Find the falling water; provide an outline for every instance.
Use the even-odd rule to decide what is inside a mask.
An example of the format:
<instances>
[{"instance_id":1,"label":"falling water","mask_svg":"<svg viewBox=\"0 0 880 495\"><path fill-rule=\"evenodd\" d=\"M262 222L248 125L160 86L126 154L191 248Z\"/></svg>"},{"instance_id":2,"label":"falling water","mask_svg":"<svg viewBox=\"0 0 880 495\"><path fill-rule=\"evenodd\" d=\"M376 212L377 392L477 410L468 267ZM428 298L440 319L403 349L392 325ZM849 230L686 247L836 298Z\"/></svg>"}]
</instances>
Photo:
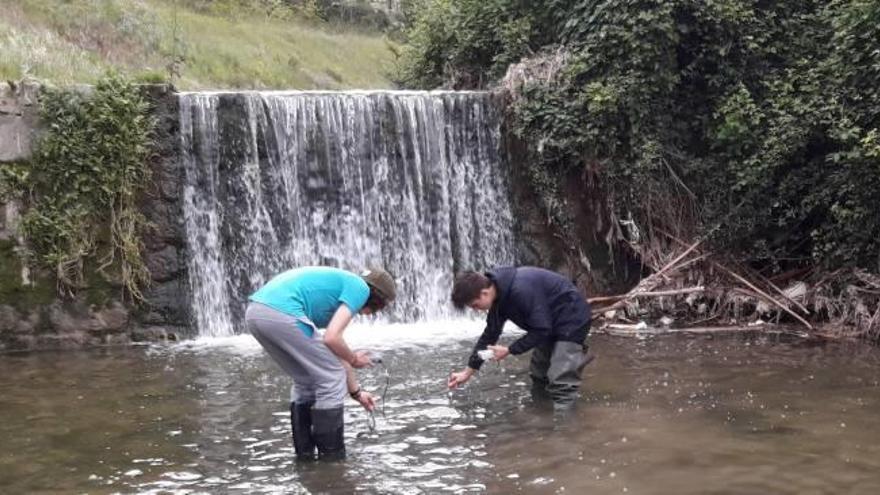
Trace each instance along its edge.
<instances>
[{"instance_id":1,"label":"falling water","mask_svg":"<svg viewBox=\"0 0 880 495\"><path fill-rule=\"evenodd\" d=\"M456 270L514 263L512 222L508 198L506 163L500 148L499 118L491 94L476 92L251 92L247 93L185 93L180 95L181 153L186 173L185 206L193 312L201 336L230 335L239 327L247 296L274 274L293 267L318 264L336 266L357 271L369 265L381 265L398 278L399 297L389 315L395 321L446 317L451 310L447 296Z\"/></svg>"}]
</instances>

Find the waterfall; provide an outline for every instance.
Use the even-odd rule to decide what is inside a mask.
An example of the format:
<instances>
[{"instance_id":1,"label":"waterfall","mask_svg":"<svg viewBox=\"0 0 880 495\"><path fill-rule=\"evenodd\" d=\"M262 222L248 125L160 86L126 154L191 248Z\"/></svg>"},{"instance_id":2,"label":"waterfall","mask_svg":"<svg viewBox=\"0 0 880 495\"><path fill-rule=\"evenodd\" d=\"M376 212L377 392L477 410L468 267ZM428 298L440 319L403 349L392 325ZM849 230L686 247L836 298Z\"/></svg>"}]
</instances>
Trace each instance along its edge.
<instances>
[{"instance_id":1,"label":"waterfall","mask_svg":"<svg viewBox=\"0 0 880 495\"><path fill-rule=\"evenodd\" d=\"M230 335L239 330L248 295L278 272L302 265L331 265L358 272L370 264L385 267L398 281L398 297L386 317L399 322L450 316L449 292L455 271L515 262L506 162L500 148L500 115L488 92L386 92L296 92L180 93L181 158L185 172L184 208L193 314L200 336Z\"/></svg>"}]
</instances>

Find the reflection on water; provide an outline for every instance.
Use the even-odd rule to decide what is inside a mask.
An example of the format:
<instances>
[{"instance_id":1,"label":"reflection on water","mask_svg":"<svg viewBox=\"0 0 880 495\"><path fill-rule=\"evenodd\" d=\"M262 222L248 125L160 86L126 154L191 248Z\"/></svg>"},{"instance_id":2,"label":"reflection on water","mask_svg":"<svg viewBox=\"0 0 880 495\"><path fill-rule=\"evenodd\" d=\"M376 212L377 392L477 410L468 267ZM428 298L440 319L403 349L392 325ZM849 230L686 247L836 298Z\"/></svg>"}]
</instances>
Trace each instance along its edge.
<instances>
[{"instance_id":1,"label":"reflection on water","mask_svg":"<svg viewBox=\"0 0 880 495\"><path fill-rule=\"evenodd\" d=\"M876 428L880 351L865 346L837 344L822 346L736 336L721 338L656 337L640 340L593 336L592 345L599 358L587 368L586 389L578 409L569 418L554 418L550 407L529 395L526 357L509 359L502 365L488 365L466 389L450 394L445 389L445 374L461 366L479 326L472 322L388 327L360 326L349 336L359 346L383 351L384 366L361 373L367 389L382 392L388 382L384 411L376 414L376 430L371 433L367 415L352 403L347 409L348 461L343 464L294 464L289 437L288 400L289 382L248 337L183 344L175 347L146 347L71 353L10 354L0 357L0 439L0 485L5 493L62 492L117 493L427 493L448 492L753 494L758 493L880 493L880 429Z\"/></svg>"}]
</instances>

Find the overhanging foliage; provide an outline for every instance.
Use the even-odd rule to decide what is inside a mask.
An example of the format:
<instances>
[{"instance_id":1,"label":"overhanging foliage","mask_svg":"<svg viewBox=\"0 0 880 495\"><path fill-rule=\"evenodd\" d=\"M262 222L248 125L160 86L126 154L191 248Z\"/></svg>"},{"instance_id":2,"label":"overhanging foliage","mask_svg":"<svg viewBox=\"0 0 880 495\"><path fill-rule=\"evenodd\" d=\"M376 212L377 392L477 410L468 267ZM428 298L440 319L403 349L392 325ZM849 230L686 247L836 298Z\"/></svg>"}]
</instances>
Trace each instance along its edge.
<instances>
[{"instance_id":1,"label":"overhanging foliage","mask_svg":"<svg viewBox=\"0 0 880 495\"><path fill-rule=\"evenodd\" d=\"M709 237L711 245L768 274L803 266L880 268L880 87L880 2L862 0L756 2L739 0L429 0L411 30L398 75L405 84L420 86L485 87L497 82L512 62L562 49L568 53L566 66L552 79L525 83L513 108L513 127L529 145L535 185L552 209L557 188L546 180L578 167L601 181L617 223L631 221L643 235L670 229L696 237ZM565 215L552 215L564 230Z\"/></svg>"}]
</instances>

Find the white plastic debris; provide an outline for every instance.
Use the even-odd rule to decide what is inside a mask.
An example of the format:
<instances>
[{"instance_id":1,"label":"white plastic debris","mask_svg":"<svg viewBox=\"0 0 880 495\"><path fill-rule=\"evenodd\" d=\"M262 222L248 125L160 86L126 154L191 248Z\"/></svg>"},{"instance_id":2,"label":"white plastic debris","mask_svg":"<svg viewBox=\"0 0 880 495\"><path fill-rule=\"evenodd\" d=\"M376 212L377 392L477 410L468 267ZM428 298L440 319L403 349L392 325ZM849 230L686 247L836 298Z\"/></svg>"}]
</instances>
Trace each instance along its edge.
<instances>
[{"instance_id":1,"label":"white plastic debris","mask_svg":"<svg viewBox=\"0 0 880 495\"><path fill-rule=\"evenodd\" d=\"M798 281L792 284L783 290L783 292L789 299L796 300L801 300L805 297L808 288L806 283Z\"/></svg>"},{"instance_id":2,"label":"white plastic debris","mask_svg":"<svg viewBox=\"0 0 880 495\"><path fill-rule=\"evenodd\" d=\"M485 361L493 358L495 353L491 350L487 349L479 351L477 353L480 358Z\"/></svg>"}]
</instances>

